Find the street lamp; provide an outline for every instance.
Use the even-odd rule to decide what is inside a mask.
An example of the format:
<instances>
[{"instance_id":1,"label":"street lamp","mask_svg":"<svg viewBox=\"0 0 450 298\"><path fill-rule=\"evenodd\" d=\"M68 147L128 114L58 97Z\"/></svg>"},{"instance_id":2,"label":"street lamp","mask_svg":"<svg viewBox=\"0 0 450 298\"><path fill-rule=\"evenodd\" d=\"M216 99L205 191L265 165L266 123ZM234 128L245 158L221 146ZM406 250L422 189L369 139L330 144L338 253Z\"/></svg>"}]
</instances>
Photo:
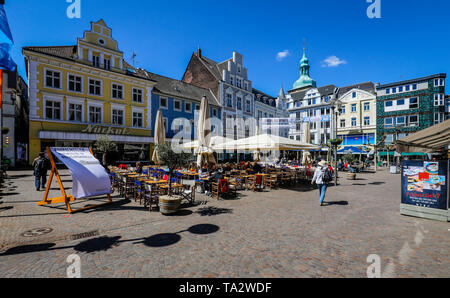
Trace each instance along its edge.
<instances>
[{"instance_id":1,"label":"street lamp","mask_svg":"<svg viewBox=\"0 0 450 298\"><path fill-rule=\"evenodd\" d=\"M334 116L335 120L333 135L335 137L329 142L333 145L334 149L335 171L335 185L337 185L338 177L337 155L337 150L338 146L343 142L337 138L338 135L337 131L338 127L338 117L341 113L342 106L342 102L338 100L338 94L340 89L336 88L332 97L331 106L332 112Z\"/></svg>"}]
</instances>

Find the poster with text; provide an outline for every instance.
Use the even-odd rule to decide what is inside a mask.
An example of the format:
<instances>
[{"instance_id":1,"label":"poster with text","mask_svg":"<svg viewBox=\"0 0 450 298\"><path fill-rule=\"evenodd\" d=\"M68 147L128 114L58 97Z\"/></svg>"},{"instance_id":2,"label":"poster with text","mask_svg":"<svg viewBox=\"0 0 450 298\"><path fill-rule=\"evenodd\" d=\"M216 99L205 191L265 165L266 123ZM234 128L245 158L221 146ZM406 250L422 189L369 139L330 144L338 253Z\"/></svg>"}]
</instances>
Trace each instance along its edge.
<instances>
[{"instance_id":1,"label":"poster with text","mask_svg":"<svg viewBox=\"0 0 450 298\"><path fill-rule=\"evenodd\" d=\"M52 153L63 163L68 167L72 175L73 183L72 195L77 199L96 196L111 194L111 186L108 174L104 168L97 159L93 156L88 148L51 148Z\"/></svg>"},{"instance_id":2,"label":"poster with text","mask_svg":"<svg viewBox=\"0 0 450 298\"><path fill-rule=\"evenodd\" d=\"M407 160L402 162L402 204L406 204L411 205L436 209L446 210L449 208L448 191L449 168L448 161L433 162L413 161Z\"/></svg>"}]
</instances>

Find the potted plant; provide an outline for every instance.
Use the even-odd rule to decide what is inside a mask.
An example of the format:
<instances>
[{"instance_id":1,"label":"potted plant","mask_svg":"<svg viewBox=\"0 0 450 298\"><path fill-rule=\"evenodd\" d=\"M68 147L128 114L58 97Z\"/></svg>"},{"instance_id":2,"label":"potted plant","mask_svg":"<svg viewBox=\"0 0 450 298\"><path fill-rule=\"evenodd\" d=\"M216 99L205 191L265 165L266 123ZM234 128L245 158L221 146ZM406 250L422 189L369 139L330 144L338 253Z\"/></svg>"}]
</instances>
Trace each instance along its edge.
<instances>
[{"instance_id":1,"label":"potted plant","mask_svg":"<svg viewBox=\"0 0 450 298\"><path fill-rule=\"evenodd\" d=\"M188 166L192 158L192 154L183 152L175 152L172 148L172 146L170 142L163 143L165 144L156 145L157 153L160 164L167 166L169 170L168 177L168 196L160 196L159 201L160 212L165 215L172 214L178 212L181 202L182 198L178 197L174 197L172 194L172 179L175 168Z\"/></svg>"}]
</instances>

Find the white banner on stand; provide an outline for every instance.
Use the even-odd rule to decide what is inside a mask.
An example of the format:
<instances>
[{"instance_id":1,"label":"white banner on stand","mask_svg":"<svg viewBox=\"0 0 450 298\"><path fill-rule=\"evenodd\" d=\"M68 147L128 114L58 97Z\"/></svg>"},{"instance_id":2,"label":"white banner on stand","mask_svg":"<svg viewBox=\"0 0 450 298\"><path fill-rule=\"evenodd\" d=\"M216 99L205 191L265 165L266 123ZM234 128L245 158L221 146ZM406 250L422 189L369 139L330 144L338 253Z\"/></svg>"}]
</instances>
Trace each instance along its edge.
<instances>
[{"instance_id":1,"label":"white banner on stand","mask_svg":"<svg viewBox=\"0 0 450 298\"><path fill-rule=\"evenodd\" d=\"M52 153L63 163L68 167L72 175L73 181L73 185L72 194L74 198L78 199L109 194L111 193L111 186L110 179L107 172L97 159L92 154L88 148L55 148L51 148Z\"/></svg>"}]
</instances>

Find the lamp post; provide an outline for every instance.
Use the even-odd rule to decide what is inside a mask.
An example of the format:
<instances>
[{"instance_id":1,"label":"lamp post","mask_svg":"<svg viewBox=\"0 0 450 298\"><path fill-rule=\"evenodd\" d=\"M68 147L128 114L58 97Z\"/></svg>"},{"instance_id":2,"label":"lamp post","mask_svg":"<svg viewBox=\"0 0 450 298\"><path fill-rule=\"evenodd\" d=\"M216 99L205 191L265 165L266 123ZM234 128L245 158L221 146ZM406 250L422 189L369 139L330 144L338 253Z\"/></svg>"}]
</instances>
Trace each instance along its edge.
<instances>
[{"instance_id":1,"label":"lamp post","mask_svg":"<svg viewBox=\"0 0 450 298\"><path fill-rule=\"evenodd\" d=\"M337 156L337 150L338 146L343 142L337 139L338 119L339 114L340 116L342 106L342 102L338 100L338 94L340 89L336 88L332 97L331 106L332 112L335 119L334 124L333 134L334 138L330 142L334 149L335 172L335 184L337 187L338 179L338 175Z\"/></svg>"}]
</instances>

